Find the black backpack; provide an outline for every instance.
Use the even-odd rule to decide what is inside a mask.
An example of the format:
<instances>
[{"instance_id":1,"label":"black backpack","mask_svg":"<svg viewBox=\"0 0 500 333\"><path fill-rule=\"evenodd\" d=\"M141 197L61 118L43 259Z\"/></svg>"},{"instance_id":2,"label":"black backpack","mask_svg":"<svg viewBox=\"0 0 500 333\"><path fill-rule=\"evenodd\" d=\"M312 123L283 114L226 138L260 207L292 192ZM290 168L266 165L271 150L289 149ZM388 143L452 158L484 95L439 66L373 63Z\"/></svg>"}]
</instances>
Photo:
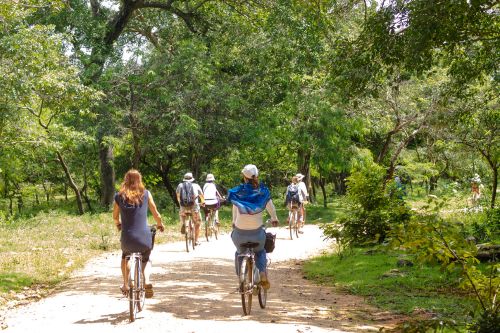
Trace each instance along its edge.
<instances>
[{"instance_id":1,"label":"black backpack","mask_svg":"<svg viewBox=\"0 0 500 333\"><path fill-rule=\"evenodd\" d=\"M180 190L180 205L184 207L190 207L194 205L195 201L195 197L192 183L190 182L183 182L183 183Z\"/></svg>"},{"instance_id":2,"label":"black backpack","mask_svg":"<svg viewBox=\"0 0 500 333\"><path fill-rule=\"evenodd\" d=\"M296 204L300 203L299 194L299 190L298 186L294 184L290 184L288 187L287 200L287 202Z\"/></svg>"}]
</instances>

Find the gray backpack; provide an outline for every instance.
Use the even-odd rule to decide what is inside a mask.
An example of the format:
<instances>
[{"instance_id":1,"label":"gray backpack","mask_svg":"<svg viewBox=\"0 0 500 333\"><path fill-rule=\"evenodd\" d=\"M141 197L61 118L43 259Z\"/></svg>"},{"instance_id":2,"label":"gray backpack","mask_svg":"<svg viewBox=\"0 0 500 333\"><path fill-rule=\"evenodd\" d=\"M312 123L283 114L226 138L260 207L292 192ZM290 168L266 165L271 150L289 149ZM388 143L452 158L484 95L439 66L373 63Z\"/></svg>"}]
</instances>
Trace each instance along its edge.
<instances>
[{"instance_id":1,"label":"gray backpack","mask_svg":"<svg viewBox=\"0 0 500 333\"><path fill-rule=\"evenodd\" d=\"M191 182L183 182L183 183L180 190L180 205L184 207L190 207L194 205L195 203L195 196L193 186Z\"/></svg>"}]
</instances>

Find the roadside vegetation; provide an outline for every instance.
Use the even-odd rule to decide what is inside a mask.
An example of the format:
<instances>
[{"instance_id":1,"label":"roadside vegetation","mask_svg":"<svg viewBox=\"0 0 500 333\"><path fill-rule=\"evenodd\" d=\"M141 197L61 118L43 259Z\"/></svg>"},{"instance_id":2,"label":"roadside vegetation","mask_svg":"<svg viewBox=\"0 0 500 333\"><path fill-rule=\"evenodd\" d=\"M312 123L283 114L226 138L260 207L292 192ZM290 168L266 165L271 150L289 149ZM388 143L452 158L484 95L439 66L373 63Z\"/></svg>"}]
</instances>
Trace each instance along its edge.
<instances>
[{"instance_id":1,"label":"roadside vegetation","mask_svg":"<svg viewBox=\"0 0 500 333\"><path fill-rule=\"evenodd\" d=\"M422 311L432 318L453 317L462 329L490 333L500 326L499 315L498 216L497 200L500 138L499 81L500 2L492 0L374 0L277 0L255 1L215 0L126 1L112 0L0 0L0 290L3 304L18 291L36 285L53 286L93 255L118 248L118 235L108 220L113 198L125 173L132 168L139 169L169 228L159 241L178 239L175 187L187 171L201 184L209 172L214 174L222 194L241 180L240 169L249 162L258 166L260 179L270 187L284 221L286 213L280 202L293 174L302 173L311 199L307 219L323 226L326 236L337 241L331 267L352 260L368 265L364 253L371 250L373 261L405 256L414 266L397 268L405 276L381 278L366 284L400 286L394 279L416 279L407 288L417 287L423 277L416 270L436 269L443 276L443 289L430 272L428 286L410 300L424 300L420 306L403 305L400 312ZM471 313L461 318L454 309L432 303L432 292L439 301L449 294L475 302ZM340 272L315 270L311 277L342 282ZM446 320L430 321L414 329L424 331L435 325L455 327ZM373 277L386 274L387 265L373 268ZM231 228L228 208L221 215L226 229ZM365 287L344 285L351 292L367 293ZM376 296L368 298L387 308L391 304ZM486 250L492 252L479 263L477 256Z\"/></svg>"}]
</instances>

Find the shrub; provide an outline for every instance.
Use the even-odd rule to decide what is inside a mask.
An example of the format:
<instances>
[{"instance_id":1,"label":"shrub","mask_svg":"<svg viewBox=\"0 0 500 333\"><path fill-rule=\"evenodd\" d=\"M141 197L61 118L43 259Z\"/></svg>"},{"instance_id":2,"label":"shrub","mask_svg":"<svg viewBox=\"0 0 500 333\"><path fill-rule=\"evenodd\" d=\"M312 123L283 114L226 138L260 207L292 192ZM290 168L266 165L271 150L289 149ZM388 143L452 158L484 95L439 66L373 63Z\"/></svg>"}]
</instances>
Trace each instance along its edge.
<instances>
[{"instance_id":1,"label":"shrub","mask_svg":"<svg viewBox=\"0 0 500 333\"><path fill-rule=\"evenodd\" d=\"M348 188L347 192L348 214L337 221L341 224L342 231L342 235L345 239L345 242L354 245L361 245L374 242L380 243L384 241L392 225L407 221L410 217L410 209L405 203L393 181L386 184L385 177L385 170L374 162L370 162L363 165L353 172L347 181ZM331 228L325 228L325 235L333 239L339 235L332 233L336 228Z\"/></svg>"}]
</instances>

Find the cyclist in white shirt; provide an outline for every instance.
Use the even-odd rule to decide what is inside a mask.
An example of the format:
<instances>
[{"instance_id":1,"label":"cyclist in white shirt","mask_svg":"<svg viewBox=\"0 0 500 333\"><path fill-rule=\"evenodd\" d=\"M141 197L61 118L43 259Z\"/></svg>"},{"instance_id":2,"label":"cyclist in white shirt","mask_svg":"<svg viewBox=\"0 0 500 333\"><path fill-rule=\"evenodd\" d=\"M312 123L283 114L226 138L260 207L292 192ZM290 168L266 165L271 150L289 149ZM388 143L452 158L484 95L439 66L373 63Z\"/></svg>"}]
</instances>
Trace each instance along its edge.
<instances>
[{"instance_id":1,"label":"cyclist in white shirt","mask_svg":"<svg viewBox=\"0 0 500 333\"><path fill-rule=\"evenodd\" d=\"M203 195L205 199L205 205L204 209L205 215L205 221L208 216L209 209L214 209L214 221L217 225L219 222L218 215L218 211L222 197L218 191L214 182L215 178L213 174L209 173L206 178L206 182L203 187Z\"/></svg>"},{"instance_id":2,"label":"cyclist in white shirt","mask_svg":"<svg viewBox=\"0 0 500 333\"><path fill-rule=\"evenodd\" d=\"M299 217L299 223L300 221L302 227L304 226L305 222L305 204L307 204L309 200L309 197L306 184L303 181L304 175L300 173L299 172L296 176L299 182L298 181L299 195L300 204Z\"/></svg>"}]
</instances>

